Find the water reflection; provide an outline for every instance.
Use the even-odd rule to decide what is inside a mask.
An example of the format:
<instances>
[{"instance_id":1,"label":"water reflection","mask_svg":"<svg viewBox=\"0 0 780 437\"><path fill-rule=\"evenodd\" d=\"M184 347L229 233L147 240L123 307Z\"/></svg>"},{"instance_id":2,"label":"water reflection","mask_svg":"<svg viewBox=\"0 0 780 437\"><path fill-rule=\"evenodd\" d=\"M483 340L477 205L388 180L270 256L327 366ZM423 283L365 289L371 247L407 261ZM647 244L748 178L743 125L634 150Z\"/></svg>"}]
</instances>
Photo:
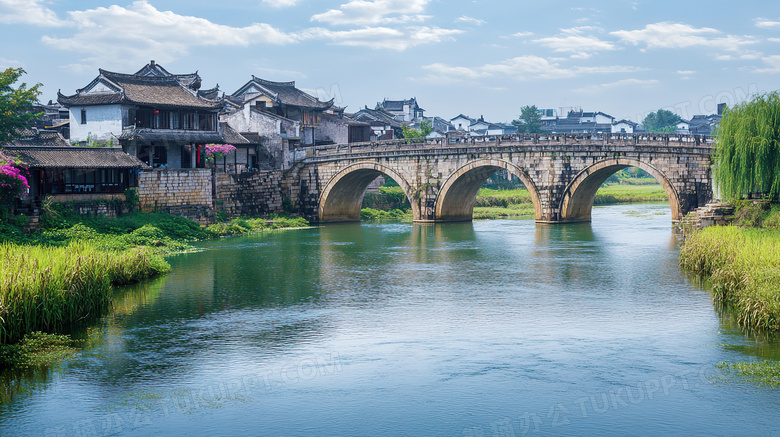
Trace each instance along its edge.
<instances>
[{"instance_id":1,"label":"water reflection","mask_svg":"<svg viewBox=\"0 0 780 437\"><path fill-rule=\"evenodd\" d=\"M718 361L778 357L777 342L747 337L712 309L708 295L681 274L668 221L653 205L640 207L649 213L623 214L635 206L594 209L593 224L538 225L529 219L440 224L346 224L207 242L203 252L172 258L173 274L117 292L112 313L80 334L86 340L83 355L60 370L48 369L4 379L7 391L0 412L0 433L38 434L68 418L75 421L97 416L107 405L123 414L133 407L126 401L170 394L274 372L274 384L260 396L197 414L158 415L142 434L232 434L309 435L463 435L463 430L488 424L527 411L546 415L550 405L564 404L573 412L580 411L574 400L691 369L712 369ZM747 431L728 427L720 411L740 412L757 404L764 414L779 405L748 390L702 385L695 390L671 392L654 400L573 421L563 434L624 433L641 423L683 424L665 431L694 432ZM285 379L289 368L297 378L303 362L339 355L344 367L327 377ZM13 390L14 381L22 381L33 390ZM53 381L63 381L68 390L52 390Z\"/></svg>"}]
</instances>

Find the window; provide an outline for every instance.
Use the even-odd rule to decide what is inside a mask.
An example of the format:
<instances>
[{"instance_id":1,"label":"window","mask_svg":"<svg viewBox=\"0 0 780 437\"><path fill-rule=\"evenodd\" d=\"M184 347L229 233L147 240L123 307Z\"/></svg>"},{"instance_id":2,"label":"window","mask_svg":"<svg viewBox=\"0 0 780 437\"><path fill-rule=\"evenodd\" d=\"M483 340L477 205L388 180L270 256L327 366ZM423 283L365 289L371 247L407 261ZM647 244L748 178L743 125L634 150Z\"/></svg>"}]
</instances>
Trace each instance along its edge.
<instances>
[{"instance_id":1,"label":"window","mask_svg":"<svg viewBox=\"0 0 780 437\"><path fill-rule=\"evenodd\" d=\"M149 128L153 127L153 123L154 115L152 110L148 108L139 108L136 112L136 128Z\"/></svg>"},{"instance_id":2,"label":"window","mask_svg":"<svg viewBox=\"0 0 780 437\"><path fill-rule=\"evenodd\" d=\"M195 114L193 113L185 113L183 117L183 128L191 130L195 128Z\"/></svg>"},{"instance_id":3,"label":"window","mask_svg":"<svg viewBox=\"0 0 780 437\"><path fill-rule=\"evenodd\" d=\"M175 111L171 113L171 129L181 129L181 116L180 112L175 112Z\"/></svg>"},{"instance_id":4,"label":"window","mask_svg":"<svg viewBox=\"0 0 780 437\"><path fill-rule=\"evenodd\" d=\"M83 108L81 110L81 124L86 124L87 122L87 117L86 110L87 109Z\"/></svg>"},{"instance_id":5,"label":"window","mask_svg":"<svg viewBox=\"0 0 780 437\"><path fill-rule=\"evenodd\" d=\"M199 113L198 124L198 130L207 131L211 131L216 130L214 124L214 118L215 114L203 113Z\"/></svg>"}]
</instances>

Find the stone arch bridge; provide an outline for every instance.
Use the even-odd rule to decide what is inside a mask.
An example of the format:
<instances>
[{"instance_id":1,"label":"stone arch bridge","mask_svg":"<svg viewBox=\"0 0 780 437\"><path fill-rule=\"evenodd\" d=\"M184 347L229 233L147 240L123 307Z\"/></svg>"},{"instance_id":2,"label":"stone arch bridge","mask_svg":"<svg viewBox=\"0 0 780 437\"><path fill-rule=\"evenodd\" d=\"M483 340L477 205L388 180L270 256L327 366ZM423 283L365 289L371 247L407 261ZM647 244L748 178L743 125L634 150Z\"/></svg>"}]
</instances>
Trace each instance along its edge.
<instances>
[{"instance_id":1,"label":"stone arch bridge","mask_svg":"<svg viewBox=\"0 0 780 437\"><path fill-rule=\"evenodd\" d=\"M287 183L290 196L307 219L316 222L358 221L363 197L369 184L380 175L386 175L397 181L411 202L415 222L438 222L471 220L477 191L492 174L504 170L521 180L530 193L535 210L536 221L542 223L590 222L592 204L597 190L613 173L628 167L637 167L647 172L661 184L667 193L674 220L678 220L689 211L705 204L712 199L710 162L713 146L712 139L705 136L646 134L562 135L520 135L480 137L457 141L445 139L429 140L400 140L342 145L319 146L313 149L288 172Z\"/></svg>"}]
</instances>

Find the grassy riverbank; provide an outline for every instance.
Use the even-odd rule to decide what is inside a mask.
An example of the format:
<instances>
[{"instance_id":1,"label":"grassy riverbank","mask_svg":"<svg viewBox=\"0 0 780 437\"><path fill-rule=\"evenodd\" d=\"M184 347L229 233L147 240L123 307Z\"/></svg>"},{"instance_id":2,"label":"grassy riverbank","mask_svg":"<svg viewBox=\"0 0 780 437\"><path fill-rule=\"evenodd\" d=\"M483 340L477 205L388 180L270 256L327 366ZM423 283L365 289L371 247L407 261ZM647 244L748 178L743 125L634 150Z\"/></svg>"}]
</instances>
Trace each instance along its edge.
<instances>
[{"instance_id":1,"label":"grassy riverbank","mask_svg":"<svg viewBox=\"0 0 780 437\"><path fill-rule=\"evenodd\" d=\"M713 288L713 297L716 303L733 313L739 326L748 331L758 333L780 331L780 228L780 211L775 210L762 214L750 207L738 213L737 223L751 222L757 226L768 224L770 228L730 226L712 226L688 236L680 254L680 262L683 268L708 278ZM780 362L772 360L750 362L722 363L717 365L726 377L736 381L772 387L780 387Z\"/></svg>"},{"instance_id":2,"label":"grassy riverbank","mask_svg":"<svg viewBox=\"0 0 780 437\"><path fill-rule=\"evenodd\" d=\"M780 269L780 229L745 228L736 226L719 226L707 228L687 237L680 255L680 262L683 268L709 278L713 286L713 295L717 302L731 306L736 312L739 325L748 329L780 331Z\"/></svg>"},{"instance_id":3,"label":"grassy riverbank","mask_svg":"<svg viewBox=\"0 0 780 437\"><path fill-rule=\"evenodd\" d=\"M192 242L221 236L250 234L272 229L308 226L308 222L301 218L272 216L268 218L240 219L217 223L203 229L196 222L162 213L135 213L115 218L96 216L81 216L65 208L53 206L41 216L41 229L37 232L25 232L16 224L8 221L0 223L0 334L0 344L14 343L27 334L36 331L51 333L60 332L73 323L86 320L99 315L110 303L113 287L135 282L167 272L170 267L163 259L163 255L193 251Z\"/></svg>"},{"instance_id":4,"label":"grassy riverbank","mask_svg":"<svg viewBox=\"0 0 780 437\"><path fill-rule=\"evenodd\" d=\"M62 247L40 246L23 246L7 243L0 244L0 327L0 343L13 343L32 331L59 332L72 323L99 315L110 301L113 286L129 284L167 272L171 267L160 257L144 247L121 251L107 251L92 243L85 241L74 241Z\"/></svg>"}]
</instances>

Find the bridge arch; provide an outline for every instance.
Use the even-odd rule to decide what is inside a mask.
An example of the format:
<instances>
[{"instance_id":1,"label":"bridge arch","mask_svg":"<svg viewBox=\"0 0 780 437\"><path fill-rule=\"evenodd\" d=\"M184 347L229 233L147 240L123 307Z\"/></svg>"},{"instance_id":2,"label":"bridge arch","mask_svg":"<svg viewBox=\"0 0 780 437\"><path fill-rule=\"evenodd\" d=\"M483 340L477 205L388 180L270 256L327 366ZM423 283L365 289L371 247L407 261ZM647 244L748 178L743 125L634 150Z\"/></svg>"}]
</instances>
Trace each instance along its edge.
<instances>
[{"instance_id":1,"label":"bridge arch","mask_svg":"<svg viewBox=\"0 0 780 437\"><path fill-rule=\"evenodd\" d=\"M420 216L419 207L412 200L410 187L403 176L387 166L374 162L359 162L348 166L336 173L326 184L320 195L318 210L318 217L320 222L337 222L360 221L360 212L363 198L370 183L383 174L388 176L395 180L403 190L412 207L414 220L418 220Z\"/></svg>"},{"instance_id":2,"label":"bridge arch","mask_svg":"<svg viewBox=\"0 0 780 437\"><path fill-rule=\"evenodd\" d=\"M633 158L625 158L621 157L598 162L580 171L574 179L569 183L564 192L561 203L559 218L560 222L583 222L591 220L591 213L596 192L608 178L616 172L629 167L637 167L648 173L660 183L666 192L672 211L672 220L679 220L682 215L678 193L665 174L653 166Z\"/></svg>"},{"instance_id":3,"label":"bridge arch","mask_svg":"<svg viewBox=\"0 0 780 437\"><path fill-rule=\"evenodd\" d=\"M520 179L530 194L534 208L536 220L541 220L542 211L536 186L521 168L510 162L497 159L480 159L469 163L452 173L441 187L435 204L435 221L465 221L472 220L474 205L478 191L488 178L501 169L507 170L511 174Z\"/></svg>"}]
</instances>

